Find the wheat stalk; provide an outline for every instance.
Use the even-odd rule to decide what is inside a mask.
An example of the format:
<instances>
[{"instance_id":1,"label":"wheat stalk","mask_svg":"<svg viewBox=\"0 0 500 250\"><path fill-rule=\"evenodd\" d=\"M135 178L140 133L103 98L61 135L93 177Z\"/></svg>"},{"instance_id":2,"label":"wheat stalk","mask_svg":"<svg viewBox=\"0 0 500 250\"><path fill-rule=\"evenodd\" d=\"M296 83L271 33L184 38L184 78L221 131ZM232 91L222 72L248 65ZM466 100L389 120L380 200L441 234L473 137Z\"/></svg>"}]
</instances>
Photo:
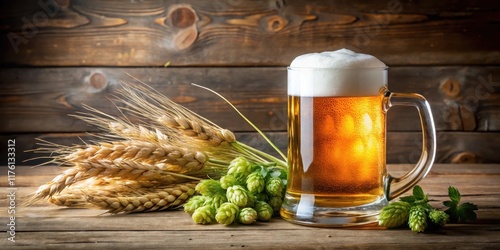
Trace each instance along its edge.
<instances>
[{"instance_id":1,"label":"wheat stalk","mask_svg":"<svg viewBox=\"0 0 500 250\"><path fill-rule=\"evenodd\" d=\"M165 171L145 170L142 165L140 170L134 162L128 162L129 168L123 168L115 167L111 164L103 164L103 161L98 164L83 167L79 165L66 170L62 174L58 175L51 181L39 187L35 192L32 199L26 204L31 204L36 201L42 199L49 198L75 183L91 178L116 177L124 179L142 181L148 181L166 184L171 184L182 183L192 179L199 180L207 175L202 172L198 173L194 173L190 175L177 174ZM153 166L147 166L151 168Z\"/></svg>"},{"instance_id":2,"label":"wheat stalk","mask_svg":"<svg viewBox=\"0 0 500 250\"><path fill-rule=\"evenodd\" d=\"M166 184L179 183L187 178L202 177L206 176L208 172L211 168L201 171L207 162L207 157L204 153L197 151L192 151L188 149L171 145L163 146L153 142L134 141L122 141L107 143L101 143L97 145L87 145L83 147L63 148L62 151L68 151L72 153L63 154L59 150L60 155L56 160L68 164L73 164L74 166L56 177L50 182L41 186L35 193L35 197L41 199L52 196L62 191L65 187L77 182L93 177L120 177L126 179L141 179L161 181Z\"/></svg>"},{"instance_id":3,"label":"wheat stalk","mask_svg":"<svg viewBox=\"0 0 500 250\"><path fill-rule=\"evenodd\" d=\"M88 145L87 147L75 150L73 153L63 156L62 159L66 162L80 165L82 167L90 168L94 167L115 168L119 169L131 167L129 162L133 162L140 166L136 169L153 170L161 170L172 171L178 173L183 173L196 171L202 169L208 158L203 152L190 150L186 148L170 145L161 145L153 142L139 141L134 140L130 141L121 141L106 143L101 143L97 145Z\"/></svg>"},{"instance_id":4,"label":"wheat stalk","mask_svg":"<svg viewBox=\"0 0 500 250\"><path fill-rule=\"evenodd\" d=\"M160 186L152 188L148 188L146 193L138 193L134 192L130 193L120 193L117 195L105 196L107 195L97 195L93 196L86 193L87 201L101 209L106 209L110 213L114 214L121 213L148 212L165 210L170 208L174 208L184 203L188 199L195 194L195 187L198 181L191 181L193 182L188 182L164 186Z\"/></svg>"},{"instance_id":5,"label":"wheat stalk","mask_svg":"<svg viewBox=\"0 0 500 250\"><path fill-rule=\"evenodd\" d=\"M82 208L82 207L104 209L113 214L120 213L147 212L163 210L176 207L180 205L195 193L195 187L198 181L191 181L177 184L167 185L156 185L143 187L140 182L128 181L123 181L115 179L104 178L102 179L96 179L82 182L82 184L69 187L59 194L52 196L49 200L53 205Z\"/></svg>"}]
</instances>

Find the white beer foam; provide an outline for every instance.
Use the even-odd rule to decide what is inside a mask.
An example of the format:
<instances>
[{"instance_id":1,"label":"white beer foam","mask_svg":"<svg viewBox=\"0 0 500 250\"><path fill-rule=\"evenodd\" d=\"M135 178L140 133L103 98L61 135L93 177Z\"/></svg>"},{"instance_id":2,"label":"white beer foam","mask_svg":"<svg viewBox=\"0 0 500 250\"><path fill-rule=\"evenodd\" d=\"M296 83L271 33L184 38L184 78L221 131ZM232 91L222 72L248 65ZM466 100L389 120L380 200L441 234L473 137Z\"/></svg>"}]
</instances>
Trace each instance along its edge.
<instances>
[{"instance_id":1,"label":"white beer foam","mask_svg":"<svg viewBox=\"0 0 500 250\"><path fill-rule=\"evenodd\" d=\"M386 65L374 56L358 53L345 49L340 50L306 54L296 57L292 62L288 71L288 95L301 96L343 96L378 95L381 87L387 85L387 74Z\"/></svg>"}]
</instances>

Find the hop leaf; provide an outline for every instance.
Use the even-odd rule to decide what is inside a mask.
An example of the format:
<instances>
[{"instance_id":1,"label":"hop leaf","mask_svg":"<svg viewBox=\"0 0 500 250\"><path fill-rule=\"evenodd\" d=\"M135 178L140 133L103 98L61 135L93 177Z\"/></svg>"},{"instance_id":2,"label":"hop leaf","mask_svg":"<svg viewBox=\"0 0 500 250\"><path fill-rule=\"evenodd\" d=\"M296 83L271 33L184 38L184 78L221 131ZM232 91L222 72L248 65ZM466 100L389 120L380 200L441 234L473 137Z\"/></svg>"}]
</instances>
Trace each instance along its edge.
<instances>
[{"instance_id":1,"label":"hop leaf","mask_svg":"<svg viewBox=\"0 0 500 250\"><path fill-rule=\"evenodd\" d=\"M196 209L192 215L192 218L195 223L200 224L210 224L215 222L215 209L213 209L213 207L209 205L205 205Z\"/></svg>"},{"instance_id":2,"label":"hop leaf","mask_svg":"<svg viewBox=\"0 0 500 250\"><path fill-rule=\"evenodd\" d=\"M272 177L270 178L269 178L266 184L266 192L271 196L276 196L281 197L284 189L284 185L281 179L280 178Z\"/></svg>"},{"instance_id":3,"label":"hop leaf","mask_svg":"<svg viewBox=\"0 0 500 250\"><path fill-rule=\"evenodd\" d=\"M233 203L239 207L243 208L247 205L248 201L248 196L246 191L242 186L236 185L235 186L229 187L227 190L226 194L228 201Z\"/></svg>"},{"instance_id":4,"label":"hop leaf","mask_svg":"<svg viewBox=\"0 0 500 250\"><path fill-rule=\"evenodd\" d=\"M224 189L226 189L230 187L238 184L237 178L232 175L225 175L220 178L221 187Z\"/></svg>"},{"instance_id":5,"label":"hop leaf","mask_svg":"<svg viewBox=\"0 0 500 250\"><path fill-rule=\"evenodd\" d=\"M274 213L272 208L268 203L261 201L257 201L255 205L255 209L257 213L257 219L260 221L269 221Z\"/></svg>"},{"instance_id":6,"label":"hop leaf","mask_svg":"<svg viewBox=\"0 0 500 250\"><path fill-rule=\"evenodd\" d=\"M217 212L215 216L216 221L221 224L229 225L235 221L235 219L238 215L239 211L239 207L236 205L230 202L226 202L221 205L217 211Z\"/></svg>"},{"instance_id":7,"label":"hop leaf","mask_svg":"<svg viewBox=\"0 0 500 250\"><path fill-rule=\"evenodd\" d=\"M251 173L253 169L251 164L247 160L246 158L242 157L238 157L231 161L231 162L228 168L229 168L227 174L228 175L233 175L238 181L243 182L246 180L247 176Z\"/></svg>"},{"instance_id":8,"label":"hop leaf","mask_svg":"<svg viewBox=\"0 0 500 250\"><path fill-rule=\"evenodd\" d=\"M190 198L184 205L184 210L186 213L193 214L196 209L203 206L206 201L207 200L205 196L201 196L197 195Z\"/></svg>"},{"instance_id":9,"label":"hop leaf","mask_svg":"<svg viewBox=\"0 0 500 250\"><path fill-rule=\"evenodd\" d=\"M408 224L411 230L415 232L423 232L427 227L427 212L425 208L422 206L418 205L410 208L409 215Z\"/></svg>"},{"instance_id":10,"label":"hop leaf","mask_svg":"<svg viewBox=\"0 0 500 250\"><path fill-rule=\"evenodd\" d=\"M424 193L422 188L418 185L415 185L413 189L413 196L414 196L416 200L423 200L425 197L425 193Z\"/></svg>"},{"instance_id":11,"label":"hop leaf","mask_svg":"<svg viewBox=\"0 0 500 250\"><path fill-rule=\"evenodd\" d=\"M449 186L448 191L448 195L451 201L454 203L458 205L460 203L461 195L458 189L452 186Z\"/></svg>"},{"instance_id":12,"label":"hop leaf","mask_svg":"<svg viewBox=\"0 0 500 250\"><path fill-rule=\"evenodd\" d=\"M218 209L222 204L228 201L226 195L224 194L215 194L214 196L206 198L205 201L206 202L202 205L211 205L214 209Z\"/></svg>"},{"instance_id":13,"label":"hop leaf","mask_svg":"<svg viewBox=\"0 0 500 250\"><path fill-rule=\"evenodd\" d=\"M221 187L221 183L220 182L216 180L209 179L207 180L203 180L199 182L195 188L195 190L202 194L203 195L209 196L213 196L217 194L224 194L225 190Z\"/></svg>"},{"instance_id":14,"label":"hop leaf","mask_svg":"<svg viewBox=\"0 0 500 250\"><path fill-rule=\"evenodd\" d=\"M461 195L457 188L450 186L448 189L448 193L450 200L442 202L448 209L444 211L449 215L450 222L462 222L473 221L477 220L477 214L473 211L478 210L478 207L472 203L467 202L465 203L459 204L461 199Z\"/></svg>"},{"instance_id":15,"label":"hop leaf","mask_svg":"<svg viewBox=\"0 0 500 250\"><path fill-rule=\"evenodd\" d=\"M249 207L241 209L241 210L239 214L239 222L243 224L251 224L255 222L257 218L257 212L252 208Z\"/></svg>"},{"instance_id":16,"label":"hop leaf","mask_svg":"<svg viewBox=\"0 0 500 250\"><path fill-rule=\"evenodd\" d=\"M249 175L248 176L246 180L246 185L248 190L253 193L259 193L263 191L266 185L265 180L265 179L261 173L259 172L254 172Z\"/></svg>"},{"instance_id":17,"label":"hop leaf","mask_svg":"<svg viewBox=\"0 0 500 250\"><path fill-rule=\"evenodd\" d=\"M431 222L441 228L445 226L446 222L449 220L449 216L443 211L436 210L432 210L429 214L429 218Z\"/></svg>"},{"instance_id":18,"label":"hop leaf","mask_svg":"<svg viewBox=\"0 0 500 250\"><path fill-rule=\"evenodd\" d=\"M381 212L379 216L378 221L380 226L384 226L390 228L398 227L404 224L408 219L411 206L408 202L400 201L398 202L394 202L384 207Z\"/></svg>"},{"instance_id":19,"label":"hop leaf","mask_svg":"<svg viewBox=\"0 0 500 250\"><path fill-rule=\"evenodd\" d=\"M268 203L272 208L275 214L276 212L276 215L280 211L283 199L282 198L282 197L275 196L271 196L269 199Z\"/></svg>"}]
</instances>

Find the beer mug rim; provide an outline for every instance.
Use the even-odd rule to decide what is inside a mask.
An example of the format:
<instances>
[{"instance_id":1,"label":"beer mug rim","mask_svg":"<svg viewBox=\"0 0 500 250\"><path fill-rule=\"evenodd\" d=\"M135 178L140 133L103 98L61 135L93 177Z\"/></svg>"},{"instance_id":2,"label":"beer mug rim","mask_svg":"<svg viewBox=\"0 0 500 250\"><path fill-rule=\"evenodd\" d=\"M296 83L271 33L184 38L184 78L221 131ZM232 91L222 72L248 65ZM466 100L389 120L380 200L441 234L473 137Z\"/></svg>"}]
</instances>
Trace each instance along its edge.
<instances>
[{"instance_id":1,"label":"beer mug rim","mask_svg":"<svg viewBox=\"0 0 500 250\"><path fill-rule=\"evenodd\" d=\"M332 68L312 67L292 67L288 66L287 69L288 70L305 70L324 71L373 71L380 70L385 71L383 70L387 70L390 68L388 66L380 67L376 67L356 68Z\"/></svg>"}]
</instances>

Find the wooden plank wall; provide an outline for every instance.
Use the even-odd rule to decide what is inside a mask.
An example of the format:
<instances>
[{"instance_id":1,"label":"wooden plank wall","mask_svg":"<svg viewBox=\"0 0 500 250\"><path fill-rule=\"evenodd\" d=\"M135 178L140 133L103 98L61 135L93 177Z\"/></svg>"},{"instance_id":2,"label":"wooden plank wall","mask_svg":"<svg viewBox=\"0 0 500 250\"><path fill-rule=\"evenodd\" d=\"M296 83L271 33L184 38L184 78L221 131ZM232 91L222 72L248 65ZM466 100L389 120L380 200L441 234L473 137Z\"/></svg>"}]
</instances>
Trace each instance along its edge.
<instances>
[{"instance_id":1,"label":"wooden plank wall","mask_svg":"<svg viewBox=\"0 0 500 250\"><path fill-rule=\"evenodd\" d=\"M438 133L438 162L445 163L500 163L500 1L408 1L404 0L342 1L229 0L195 1L145 0L141 1L55 0L22 0L0 2L0 135L1 141L0 162L6 163L6 140L16 138L18 162L36 156L22 151L34 148L36 137L67 145L79 142L79 137L85 137L85 132L96 132L93 128L67 115L81 110L84 103L113 114L117 111L106 98L116 89L121 81L131 81L130 73L173 99L222 126L237 132L239 139L261 149L270 150L251 128L222 101L211 94L188 84L193 82L210 87L227 97L258 126L267 132L282 150L286 150L286 67L294 57L304 53L346 48L375 55L389 66L389 88L396 92L416 92L425 96L431 104ZM416 162L420 151L420 130L417 112L408 108L394 108L388 114L388 163ZM22 164L37 164L39 160Z\"/></svg>"}]
</instances>

